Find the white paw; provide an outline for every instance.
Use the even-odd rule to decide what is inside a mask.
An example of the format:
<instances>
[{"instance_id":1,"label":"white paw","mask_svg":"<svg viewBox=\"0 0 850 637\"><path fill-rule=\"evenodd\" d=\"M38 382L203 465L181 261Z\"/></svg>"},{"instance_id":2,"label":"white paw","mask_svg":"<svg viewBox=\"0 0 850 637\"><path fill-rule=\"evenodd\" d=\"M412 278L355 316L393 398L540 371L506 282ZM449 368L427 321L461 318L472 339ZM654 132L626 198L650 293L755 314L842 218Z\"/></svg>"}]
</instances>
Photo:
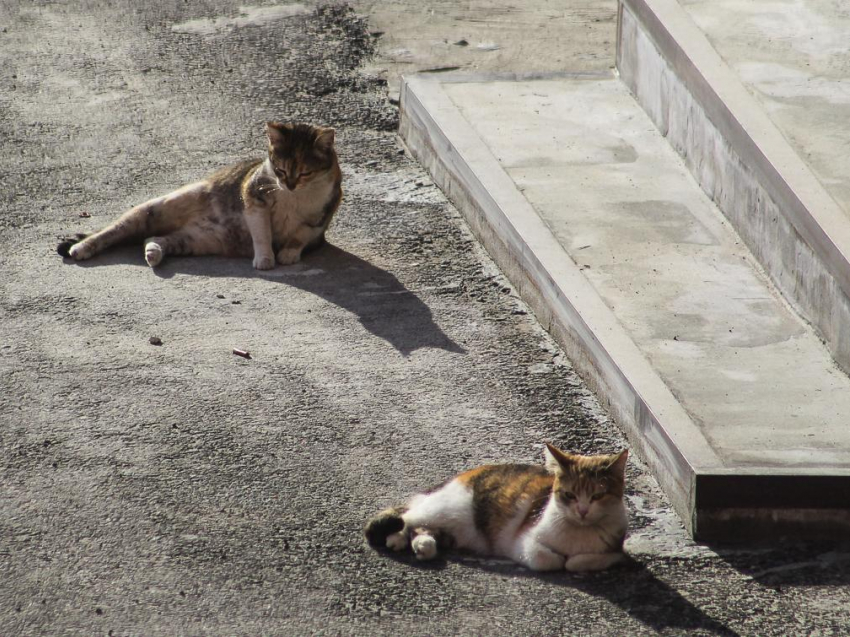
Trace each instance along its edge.
<instances>
[{"instance_id":1,"label":"white paw","mask_svg":"<svg viewBox=\"0 0 850 637\"><path fill-rule=\"evenodd\" d=\"M255 256L253 260L253 268L260 270L269 270L275 268L275 262L273 258L269 256Z\"/></svg>"},{"instance_id":2,"label":"white paw","mask_svg":"<svg viewBox=\"0 0 850 637\"><path fill-rule=\"evenodd\" d=\"M408 544L408 539L407 532L401 531L390 535L386 538L386 547L394 551L400 551L405 549Z\"/></svg>"},{"instance_id":3,"label":"white paw","mask_svg":"<svg viewBox=\"0 0 850 637\"><path fill-rule=\"evenodd\" d=\"M162 248L157 242L148 242L145 246L145 260L150 267L155 267L161 263L164 255Z\"/></svg>"},{"instance_id":4,"label":"white paw","mask_svg":"<svg viewBox=\"0 0 850 637\"><path fill-rule=\"evenodd\" d=\"M542 547L536 550L522 561L527 568L534 571L546 571L559 570L565 567L565 557Z\"/></svg>"},{"instance_id":5,"label":"white paw","mask_svg":"<svg viewBox=\"0 0 850 637\"><path fill-rule=\"evenodd\" d=\"M419 560L430 560L437 556L437 542L433 536L426 534L420 534L414 538L411 545L414 553Z\"/></svg>"},{"instance_id":6,"label":"white paw","mask_svg":"<svg viewBox=\"0 0 850 637\"><path fill-rule=\"evenodd\" d=\"M608 553L604 554L577 554L567 559L565 565L566 570L572 572L578 572L597 571L605 569L623 560L625 556L623 553Z\"/></svg>"},{"instance_id":7,"label":"white paw","mask_svg":"<svg viewBox=\"0 0 850 637\"><path fill-rule=\"evenodd\" d=\"M301 250L299 249L281 249L277 254L277 262L282 265L288 265L296 263L300 260Z\"/></svg>"},{"instance_id":8,"label":"white paw","mask_svg":"<svg viewBox=\"0 0 850 637\"><path fill-rule=\"evenodd\" d=\"M90 244L86 244L85 242L81 242L72 246L69 250L70 257L78 261L87 259L94 255Z\"/></svg>"}]
</instances>

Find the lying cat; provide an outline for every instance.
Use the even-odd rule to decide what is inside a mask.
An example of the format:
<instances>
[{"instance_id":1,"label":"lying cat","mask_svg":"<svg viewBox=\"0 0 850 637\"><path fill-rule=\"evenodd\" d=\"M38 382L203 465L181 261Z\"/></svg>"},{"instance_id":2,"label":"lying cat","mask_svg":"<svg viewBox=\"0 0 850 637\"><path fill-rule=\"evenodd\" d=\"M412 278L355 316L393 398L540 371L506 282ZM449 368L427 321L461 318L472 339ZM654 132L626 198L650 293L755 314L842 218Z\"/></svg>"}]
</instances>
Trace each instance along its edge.
<instances>
[{"instance_id":1,"label":"lying cat","mask_svg":"<svg viewBox=\"0 0 850 637\"><path fill-rule=\"evenodd\" d=\"M627 449L615 455L585 456L568 454L548 444L545 466L508 464L483 466L463 473L441 486L413 497L407 506L385 510L370 520L364 530L369 545L401 551L409 545L418 559L427 560L436 557L438 549L455 547L486 555L505 557L536 571L564 569L571 571L601 570L623 560L622 548L627 526L627 514L623 499Z\"/></svg>"},{"instance_id":2,"label":"lying cat","mask_svg":"<svg viewBox=\"0 0 850 637\"><path fill-rule=\"evenodd\" d=\"M341 173L334 147L334 129L268 122L268 157L264 160L245 161L220 170L203 180L186 186L133 208L109 226L90 236L79 235L74 239L63 241L56 250L63 256L83 261L118 243L144 240L145 259L151 267L158 266L166 255L198 255L253 256L253 267L262 270L272 269L276 262L284 265L298 262L304 250L321 245L326 230L342 198Z\"/></svg>"}]
</instances>

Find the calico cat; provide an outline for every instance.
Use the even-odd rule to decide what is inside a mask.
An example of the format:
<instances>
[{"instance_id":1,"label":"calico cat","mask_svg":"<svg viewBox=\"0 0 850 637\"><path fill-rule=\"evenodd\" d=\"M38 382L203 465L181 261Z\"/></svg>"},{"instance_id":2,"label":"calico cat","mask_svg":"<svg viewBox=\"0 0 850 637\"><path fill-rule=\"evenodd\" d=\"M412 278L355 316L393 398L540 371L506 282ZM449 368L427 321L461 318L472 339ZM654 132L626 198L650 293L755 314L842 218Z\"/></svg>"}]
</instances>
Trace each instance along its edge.
<instances>
[{"instance_id":1,"label":"calico cat","mask_svg":"<svg viewBox=\"0 0 850 637\"><path fill-rule=\"evenodd\" d=\"M413 497L405 507L387 509L371 519L363 530L370 546L400 551L410 545L417 558L423 560L433 559L441 548L461 548L481 554L508 558L532 570L592 571L606 568L624 559L622 549L627 527L627 514L623 499L625 474L628 450L612 455L585 456L569 454L547 443L545 466L510 464L484 466L462 473L441 486Z\"/></svg>"},{"instance_id":2,"label":"calico cat","mask_svg":"<svg viewBox=\"0 0 850 637\"><path fill-rule=\"evenodd\" d=\"M262 270L298 262L304 250L322 245L327 228L342 199L341 174L334 146L334 130L302 124L267 122L268 155L265 160L246 161L221 169L203 180L186 186L133 208L102 230L88 237L81 235L59 244L57 251L63 256L79 260L88 259L115 244L143 240L145 259L151 267L158 266L166 255L196 255L253 256L253 267Z\"/></svg>"}]
</instances>

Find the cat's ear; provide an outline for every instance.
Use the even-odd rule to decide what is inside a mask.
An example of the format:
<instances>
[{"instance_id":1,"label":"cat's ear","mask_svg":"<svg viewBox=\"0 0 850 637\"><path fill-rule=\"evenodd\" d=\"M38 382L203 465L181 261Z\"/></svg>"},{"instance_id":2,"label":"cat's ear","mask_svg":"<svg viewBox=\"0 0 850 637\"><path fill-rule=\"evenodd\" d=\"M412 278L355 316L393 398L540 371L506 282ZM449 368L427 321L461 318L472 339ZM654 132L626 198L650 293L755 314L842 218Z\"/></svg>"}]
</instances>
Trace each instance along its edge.
<instances>
[{"instance_id":1,"label":"cat's ear","mask_svg":"<svg viewBox=\"0 0 850 637\"><path fill-rule=\"evenodd\" d=\"M267 121L267 135L271 145L275 145L283 143L287 141L292 131L292 125L275 121Z\"/></svg>"},{"instance_id":2,"label":"cat's ear","mask_svg":"<svg viewBox=\"0 0 850 637\"><path fill-rule=\"evenodd\" d=\"M613 456L611 461L607 468L619 478L624 478L625 474L625 470L629 453L628 449L625 449L619 453Z\"/></svg>"},{"instance_id":3,"label":"cat's ear","mask_svg":"<svg viewBox=\"0 0 850 637\"><path fill-rule=\"evenodd\" d=\"M324 150L329 150L333 148L335 137L335 129L331 128L317 128L315 142L315 146Z\"/></svg>"},{"instance_id":4,"label":"cat's ear","mask_svg":"<svg viewBox=\"0 0 850 637\"><path fill-rule=\"evenodd\" d=\"M546 443L546 450L544 451L545 465L548 471L552 473L560 473L568 470L573 463L572 457L551 444Z\"/></svg>"}]
</instances>

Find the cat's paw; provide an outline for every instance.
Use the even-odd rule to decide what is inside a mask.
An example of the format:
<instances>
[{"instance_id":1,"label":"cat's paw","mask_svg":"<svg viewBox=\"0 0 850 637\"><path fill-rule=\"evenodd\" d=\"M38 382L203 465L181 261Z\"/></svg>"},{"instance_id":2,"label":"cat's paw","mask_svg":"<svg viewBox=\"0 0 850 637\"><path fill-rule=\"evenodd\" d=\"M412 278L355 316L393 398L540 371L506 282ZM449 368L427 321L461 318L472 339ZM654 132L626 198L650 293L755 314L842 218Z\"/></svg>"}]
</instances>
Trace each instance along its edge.
<instances>
[{"instance_id":1,"label":"cat's paw","mask_svg":"<svg viewBox=\"0 0 850 637\"><path fill-rule=\"evenodd\" d=\"M571 572L580 572L597 571L605 569L623 560L626 556L622 553L606 553L602 554L578 554L570 557L566 560L565 569Z\"/></svg>"},{"instance_id":2,"label":"cat's paw","mask_svg":"<svg viewBox=\"0 0 850 637\"><path fill-rule=\"evenodd\" d=\"M155 242L149 242L145 244L145 260L150 267L156 267L162 262L164 255L161 245Z\"/></svg>"},{"instance_id":3,"label":"cat's paw","mask_svg":"<svg viewBox=\"0 0 850 637\"><path fill-rule=\"evenodd\" d=\"M253 267L258 270L269 270L275 268L275 262L273 258L269 256L255 256L253 260Z\"/></svg>"},{"instance_id":4,"label":"cat's paw","mask_svg":"<svg viewBox=\"0 0 850 637\"><path fill-rule=\"evenodd\" d=\"M544 547L540 547L521 559L521 563L531 570L536 571L546 571L559 570L564 568L565 560L564 556L549 550Z\"/></svg>"},{"instance_id":5,"label":"cat's paw","mask_svg":"<svg viewBox=\"0 0 850 637\"><path fill-rule=\"evenodd\" d=\"M430 560L436 557L438 550L436 539L432 536L427 534L420 534L413 539L411 545L413 551L417 559L422 560Z\"/></svg>"},{"instance_id":6,"label":"cat's paw","mask_svg":"<svg viewBox=\"0 0 850 637\"><path fill-rule=\"evenodd\" d=\"M301 249L284 248L284 249L279 250L276 256L278 263L282 265L288 265L296 263L300 260L301 254Z\"/></svg>"},{"instance_id":7,"label":"cat's paw","mask_svg":"<svg viewBox=\"0 0 850 637\"><path fill-rule=\"evenodd\" d=\"M73 259L79 261L88 259L93 256L94 253L92 245L84 242L80 242L71 246L68 252L69 256Z\"/></svg>"},{"instance_id":8,"label":"cat's paw","mask_svg":"<svg viewBox=\"0 0 850 637\"><path fill-rule=\"evenodd\" d=\"M386 540L386 547L394 551L400 551L405 549L408 544L408 535L406 531L399 531L388 536Z\"/></svg>"}]
</instances>

